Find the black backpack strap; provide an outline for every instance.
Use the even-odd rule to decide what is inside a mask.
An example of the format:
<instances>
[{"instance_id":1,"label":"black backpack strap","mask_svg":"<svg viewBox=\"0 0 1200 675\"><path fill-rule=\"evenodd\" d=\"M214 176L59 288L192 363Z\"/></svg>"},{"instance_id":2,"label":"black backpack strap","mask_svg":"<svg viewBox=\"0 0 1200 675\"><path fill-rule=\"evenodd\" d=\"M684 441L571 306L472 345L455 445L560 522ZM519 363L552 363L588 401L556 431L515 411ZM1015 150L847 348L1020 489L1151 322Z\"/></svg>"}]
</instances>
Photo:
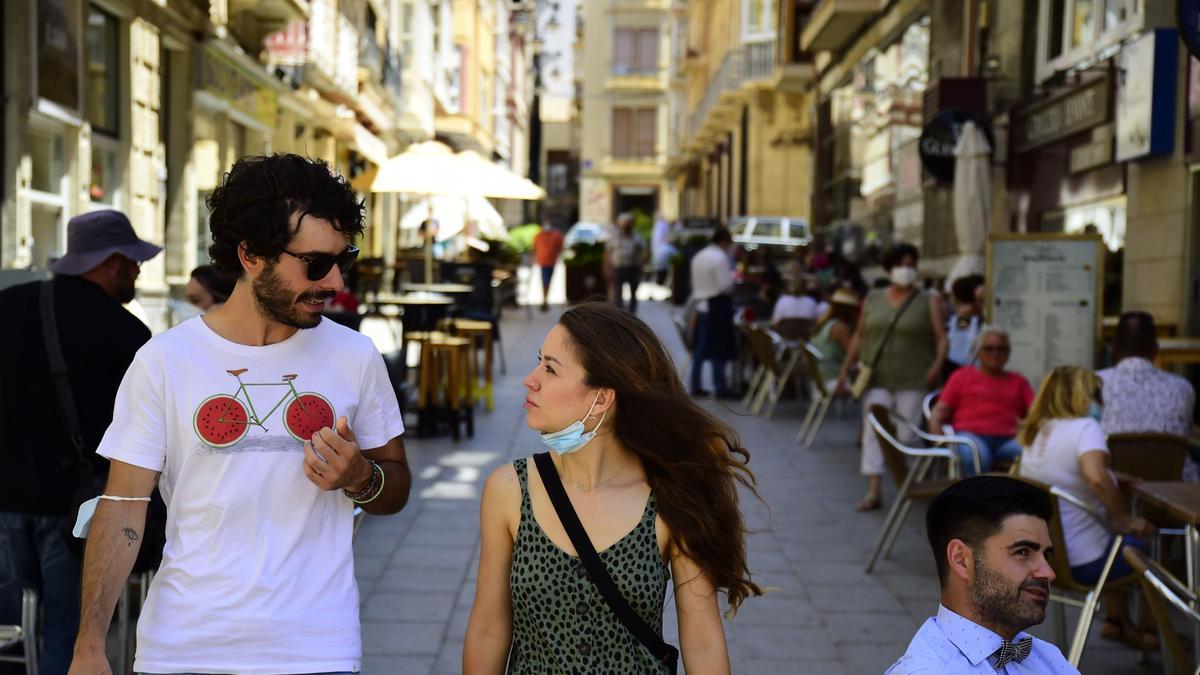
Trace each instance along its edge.
<instances>
[{"instance_id":1,"label":"black backpack strap","mask_svg":"<svg viewBox=\"0 0 1200 675\"><path fill-rule=\"evenodd\" d=\"M91 463L85 455L85 446L81 431L73 394L68 376L67 366L62 352L54 306L53 281L47 280L40 284L40 311L43 334L50 366L50 372L54 380L61 411L64 416L69 437L77 452L81 467L90 467Z\"/></svg>"},{"instance_id":2,"label":"black backpack strap","mask_svg":"<svg viewBox=\"0 0 1200 675\"><path fill-rule=\"evenodd\" d=\"M663 641L651 627L634 611L611 578L582 525L566 493L552 459L548 453L541 453L534 456L539 475L558 516L589 576L614 614L637 640L641 642L660 663L671 673L677 673L679 652L675 647Z\"/></svg>"}]
</instances>

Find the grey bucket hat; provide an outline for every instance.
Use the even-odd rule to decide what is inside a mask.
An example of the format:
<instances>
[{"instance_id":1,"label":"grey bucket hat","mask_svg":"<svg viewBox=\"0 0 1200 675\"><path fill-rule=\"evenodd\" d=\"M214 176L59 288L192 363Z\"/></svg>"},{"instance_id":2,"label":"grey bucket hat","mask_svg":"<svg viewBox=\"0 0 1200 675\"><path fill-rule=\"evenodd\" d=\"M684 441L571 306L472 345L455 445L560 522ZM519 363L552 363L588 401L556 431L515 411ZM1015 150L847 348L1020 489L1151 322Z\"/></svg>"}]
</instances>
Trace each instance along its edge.
<instances>
[{"instance_id":1,"label":"grey bucket hat","mask_svg":"<svg viewBox=\"0 0 1200 675\"><path fill-rule=\"evenodd\" d=\"M50 267L55 273L73 275L85 274L116 252L138 262L149 260L161 252L163 248L138 239L127 215L115 210L101 210L75 216L68 223L68 242L67 253Z\"/></svg>"}]
</instances>

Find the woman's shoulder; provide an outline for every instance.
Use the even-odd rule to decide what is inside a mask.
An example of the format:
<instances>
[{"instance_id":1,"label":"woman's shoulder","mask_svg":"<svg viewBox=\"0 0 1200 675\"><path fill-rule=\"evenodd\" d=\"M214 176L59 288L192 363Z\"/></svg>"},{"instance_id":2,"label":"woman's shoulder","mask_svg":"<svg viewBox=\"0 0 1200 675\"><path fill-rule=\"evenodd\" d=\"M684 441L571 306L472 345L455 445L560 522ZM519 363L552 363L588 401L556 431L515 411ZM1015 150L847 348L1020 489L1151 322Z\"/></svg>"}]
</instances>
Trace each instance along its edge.
<instances>
[{"instance_id":1,"label":"woman's shoulder","mask_svg":"<svg viewBox=\"0 0 1200 675\"><path fill-rule=\"evenodd\" d=\"M518 472L517 464L524 461L523 459L504 463L495 468L489 475L485 482L483 490L485 504L489 497L501 499L521 494L521 477Z\"/></svg>"}]
</instances>

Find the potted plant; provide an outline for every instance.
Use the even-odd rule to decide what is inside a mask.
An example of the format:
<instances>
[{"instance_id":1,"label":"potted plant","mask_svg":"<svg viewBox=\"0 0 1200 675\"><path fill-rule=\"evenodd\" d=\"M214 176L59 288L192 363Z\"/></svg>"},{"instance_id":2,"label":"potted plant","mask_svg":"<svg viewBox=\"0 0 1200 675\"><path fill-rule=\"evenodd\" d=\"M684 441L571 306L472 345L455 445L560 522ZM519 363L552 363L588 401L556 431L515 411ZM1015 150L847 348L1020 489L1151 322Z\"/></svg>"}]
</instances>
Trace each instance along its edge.
<instances>
[{"instance_id":1,"label":"potted plant","mask_svg":"<svg viewBox=\"0 0 1200 675\"><path fill-rule=\"evenodd\" d=\"M604 262L605 246L603 242L589 243L575 243L563 253L563 261L566 273L566 292L568 303L575 304L595 295L603 295L607 292L604 276Z\"/></svg>"}]
</instances>

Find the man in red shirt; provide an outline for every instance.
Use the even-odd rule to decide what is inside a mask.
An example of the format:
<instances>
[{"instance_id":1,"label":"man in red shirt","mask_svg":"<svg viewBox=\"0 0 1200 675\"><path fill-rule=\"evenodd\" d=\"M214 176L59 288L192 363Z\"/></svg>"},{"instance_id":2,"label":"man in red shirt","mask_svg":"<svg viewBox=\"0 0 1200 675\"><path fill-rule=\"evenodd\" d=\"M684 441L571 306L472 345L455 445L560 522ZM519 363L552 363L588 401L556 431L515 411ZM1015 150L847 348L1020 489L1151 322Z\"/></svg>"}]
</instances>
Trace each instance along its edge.
<instances>
[{"instance_id":1,"label":"man in red shirt","mask_svg":"<svg viewBox=\"0 0 1200 675\"><path fill-rule=\"evenodd\" d=\"M1011 461L1020 456L1022 447L1015 437L1018 424L1026 416L1034 398L1034 393L1029 383L1022 375L1004 370L1011 351L1009 336L1003 329L986 325L977 337L976 366L964 366L954 371L942 392L930 420L931 432L940 433L943 425L952 425L955 434L973 439L980 450L980 472L988 472L996 460ZM959 445L965 475L973 475L975 469L971 451L966 445Z\"/></svg>"},{"instance_id":2,"label":"man in red shirt","mask_svg":"<svg viewBox=\"0 0 1200 675\"><path fill-rule=\"evenodd\" d=\"M549 290L555 267L564 247L564 241L563 234L552 226L548 219L542 222L542 228L535 237L533 244L535 261L541 271L543 295L541 310L547 312Z\"/></svg>"}]
</instances>

